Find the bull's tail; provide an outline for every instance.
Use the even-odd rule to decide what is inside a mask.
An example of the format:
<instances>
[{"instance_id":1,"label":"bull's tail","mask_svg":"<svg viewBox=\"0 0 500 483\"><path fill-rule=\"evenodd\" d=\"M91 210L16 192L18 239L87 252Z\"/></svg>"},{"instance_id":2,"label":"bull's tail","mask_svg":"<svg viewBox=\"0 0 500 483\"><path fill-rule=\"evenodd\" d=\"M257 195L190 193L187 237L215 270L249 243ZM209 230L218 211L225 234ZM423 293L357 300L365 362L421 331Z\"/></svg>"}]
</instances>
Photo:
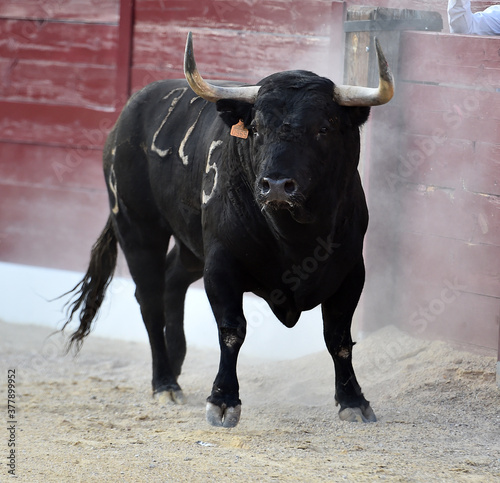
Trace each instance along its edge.
<instances>
[{"instance_id":1,"label":"bull's tail","mask_svg":"<svg viewBox=\"0 0 500 483\"><path fill-rule=\"evenodd\" d=\"M67 320L62 329L63 331L72 320L76 312L81 309L79 316L80 324L78 328L70 337L68 344L68 352L74 345L77 351L81 348L84 338L90 333L93 321L96 317L104 299L106 290L112 279L115 270L117 257L117 240L110 217L106 225L91 250L91 257L88 269L83 279L71 290L64 295L73 294L73 298L67 303Z\"/></svg>"}]
</instances>

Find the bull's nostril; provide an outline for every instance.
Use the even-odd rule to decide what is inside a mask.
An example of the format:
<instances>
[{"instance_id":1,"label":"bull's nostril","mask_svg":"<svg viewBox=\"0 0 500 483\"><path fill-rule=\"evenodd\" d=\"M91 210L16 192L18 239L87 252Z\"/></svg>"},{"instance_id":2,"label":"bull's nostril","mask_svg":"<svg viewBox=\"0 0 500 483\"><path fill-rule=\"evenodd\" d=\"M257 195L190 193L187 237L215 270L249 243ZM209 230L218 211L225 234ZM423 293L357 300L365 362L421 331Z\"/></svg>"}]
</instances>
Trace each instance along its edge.
<instances>
[{"instance_id":1,"label":"bull's nostril","mask_svg":"<svg viewBox=\"0 0 500 483\"><path fill-rule=\"evenodd\" d=\"M276 203L289 203L292 196L296 194L298 190L297 182L292 178L282 178L262 177L260 184L260 193L265 199L267 203L273 202Z\"/></svg>"},{"instance_id":2,"label":"bull's nostril","mask_svg":"<svg viewBox=\"0 0 500 483\"><path fill-rule=\"evenodd\" d=\"M291 194L295 193L295 192L297 188L295 181L294 181L290 179L285 182L284 187L286 193L291 195Z\"/></svg>"}]
</instances>

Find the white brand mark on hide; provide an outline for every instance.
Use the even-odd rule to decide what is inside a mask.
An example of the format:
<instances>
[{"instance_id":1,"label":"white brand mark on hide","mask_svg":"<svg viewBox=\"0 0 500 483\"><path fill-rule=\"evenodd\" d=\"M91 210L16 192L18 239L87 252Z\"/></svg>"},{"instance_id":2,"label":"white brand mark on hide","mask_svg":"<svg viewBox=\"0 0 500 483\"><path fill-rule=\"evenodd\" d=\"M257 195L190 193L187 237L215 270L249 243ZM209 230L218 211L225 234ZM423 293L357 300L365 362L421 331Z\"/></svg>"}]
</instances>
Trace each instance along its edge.
<instances>
[{"instance_id":1,"label":"white brand mark on hide","mask_svg":"<svg viewBox=\"0 0 500 483\"><path fill-rule=\"evenodd\" d=\"M207 104L205 104L200 110L196 119L192 125L187 131L186 134L179 147L179 155L184 165L188 165L189 160L187 155L184 153L184 149L186 144L189 139L190 136L195 128L198 121L203 111Z\"/></svg>"},{"instance_id":2,"label":"white brand mark on hide","mask_svg":"<svg viewBox=\"0 0 500 483\"><path fill-rule=\"evenodd\" d=\"M115 200L114 206L112 208L112 213L115 215L119 212L117 186L116 178L114 170L114 166L112 165L110 170L108 183L110 189L114 196Z\"/></svg>"},{"instance_id":3,"label":"white brand mark on hide","mask_svg":"<svg viewBox=\"0 0 500 483\"><path fill-rule=\"evenodd\" d=\"M217 185L218 175L218 169L215 163L211 164L211 157L215 149L223 144L223 140L219 140L215 141L212 141L207 158L205 173L208 174L211 169L215 170L212 188L208 196L203 189L202 193L202 203L205 204L210 200L214 193Z\"/></svg>"},{"instance_id":4,"label":"white brand mark on hide","mask_svg":"<svg viewBox=\"0 0 500 483\"><path fill-rule=\"evenodd\" d=\"M156 146L156 141L159 134L169 117L172 113L176 106L179 100L180 100L187 90L187 88L178 88L173 90L167 95L162 99L165 100L169 99L174 93L179 92L179 95L173 98L171 104L165 117L157 130L154 135L151 146L151 151L156 152L159 156L164 157L170 152L170 148L165 149L161 149Z\"/></svg>"}]
</instances>

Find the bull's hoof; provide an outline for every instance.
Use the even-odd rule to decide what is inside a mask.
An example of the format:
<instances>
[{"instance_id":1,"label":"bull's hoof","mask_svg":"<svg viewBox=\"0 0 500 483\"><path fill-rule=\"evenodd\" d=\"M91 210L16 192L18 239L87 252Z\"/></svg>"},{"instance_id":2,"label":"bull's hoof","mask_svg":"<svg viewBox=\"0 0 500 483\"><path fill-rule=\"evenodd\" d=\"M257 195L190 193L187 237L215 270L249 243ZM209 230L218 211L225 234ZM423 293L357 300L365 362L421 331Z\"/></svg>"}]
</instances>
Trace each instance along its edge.
<instances>
[{"instance_id":1,"label":"bull's hoof","mask_svg":"<svg viewBox=\"0 0 500 483\"><path fill-rule=\"evenodd\" d=\"M339 411L339 418L344 421L353 422L361 422L365 423L378 421L375 414L369 405L365 407L350 408L346 408Z\"/></svg>"},{"instance_id":2,"label":"bull's hoof","mask_svg":"<svg viewBox=\"0 0 500 483\"><path fill-rule=\"evenodd\" d=\"M182 405L186 403L186 399L181 389L173 390L175 389L167 389L160 391L153 394L154 399L162 405L173 403L178 405Z\"/></svg>"},{"instance_id":3,"label":"bull's hoof","mask_svg":"<svg viewBox=\"0 0 500 483\"><path fill-rule=\"evenodd\" d=\"M235 427L238 423L240 418L241 412L241 404L234 407L227 407L224 405L221 407L207 401L206 410L206 418L208 423L213 426L220 427L230 428Z\"/></svg>"}]
</instances>

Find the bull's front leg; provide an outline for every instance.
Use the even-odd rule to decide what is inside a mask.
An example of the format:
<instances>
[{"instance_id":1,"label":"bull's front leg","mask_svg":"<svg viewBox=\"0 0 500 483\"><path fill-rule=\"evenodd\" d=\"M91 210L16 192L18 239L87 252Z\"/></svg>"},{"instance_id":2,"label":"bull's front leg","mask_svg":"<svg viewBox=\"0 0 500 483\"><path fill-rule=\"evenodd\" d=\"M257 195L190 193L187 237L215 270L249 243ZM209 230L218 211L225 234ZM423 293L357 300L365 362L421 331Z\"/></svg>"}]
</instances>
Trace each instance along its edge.
<instances>
[{"instance_id":1,"label":"bull's front leg","mask_svg":"<svg viewBox=\"0 0 500 483\"><path fill-rule=\"evenodd\" d=\"M356 377L352 364L352 348L354 344L351 337L351 329L352 317L360 296L364 282L364 265L362 261L351 274L350 273L338 291L322 305L325 343L333 359L335 370L335 395L336 403L340 405L339 417L343 420L354 422L376 422L376 417L368 402L365 398Z\"/></svg>"},{"instance_id":2,"label":"bull's front leg","mask_svg":"<svg viewBox=\"0 0 500 483\"><path fill-rule=\"evenodd\" d=\"M235 265L225 257L218 256L211 259L205 266L205 288L217 323L220 349L220 362L218 372L213 385L211 395L207 398L206 417L208 422L214 426L233 427L238 424L241 412L241 401L239 397L239 386L236 367L238 355L246 334L246 321L243 314L242 302L243 292L233 270Z\"/></svg>"}]
</instances>

